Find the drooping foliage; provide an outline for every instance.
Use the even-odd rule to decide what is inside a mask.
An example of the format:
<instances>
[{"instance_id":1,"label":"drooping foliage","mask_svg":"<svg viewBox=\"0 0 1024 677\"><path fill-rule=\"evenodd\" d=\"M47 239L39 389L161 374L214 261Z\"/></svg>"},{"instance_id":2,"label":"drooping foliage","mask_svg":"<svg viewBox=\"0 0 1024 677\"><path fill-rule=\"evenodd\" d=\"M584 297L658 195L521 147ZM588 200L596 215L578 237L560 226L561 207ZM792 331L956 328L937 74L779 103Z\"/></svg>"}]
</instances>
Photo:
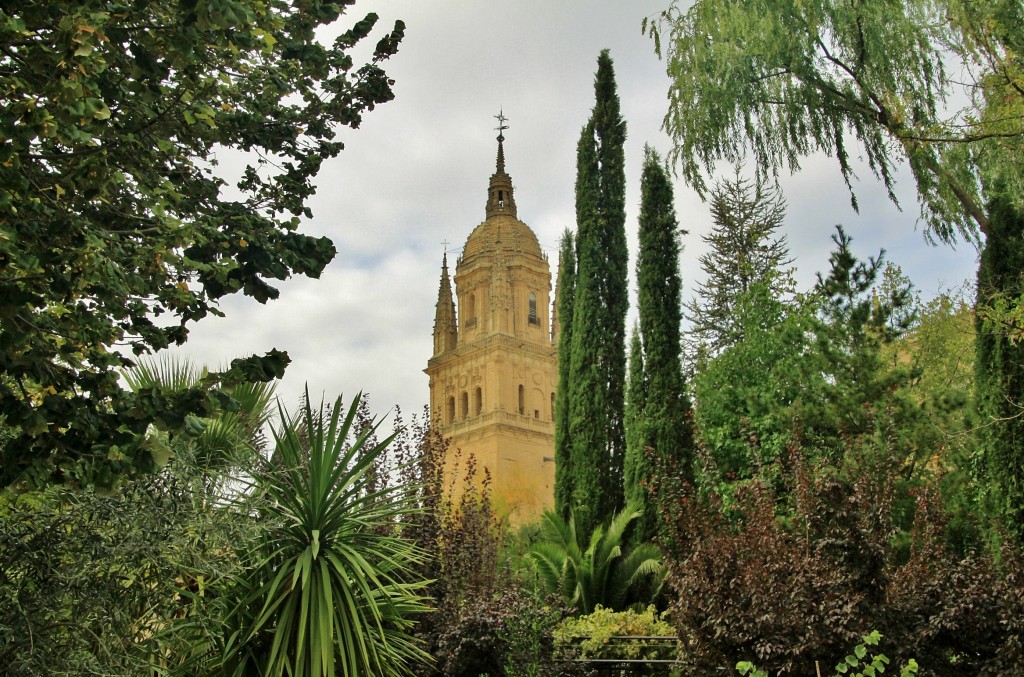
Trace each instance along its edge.
<instances>
[{"instance_id":1,"label":"drooping foliage","mask_svg":"<svg viewBox=\"0 0 1024 677\"><path fill-rule=\"evenodd\" d=\"M1024 202L1024 180L1019 169L1024 133L1024 64L1022 60L1024 13L1016 0L979 3L966 0L914 0L896 3L786 0L767 4L753 0L700 0L691 4L674 2L646 27L655 40L655 50L666 58L670 84L665 129L676 141L672 156L687 181L703 194L715 160L741 162L750 154L761 177L799 168L801 159L819 151L835 157L849 186L853 177L851 138L855 140L872 173L883 182L894 202L895 165L906 160L915 179L923 218L931 234L944 241L988 231L983 184L1002 179L1007 198L1018 209Z\"/></svg>"},{"instance_id":2,"label":"drooping foliage","mask_svg":"<svg viewBox=\"0 0 1024 677\"><path fill-rule=\"evenodd\" d=\"M576 287L576 250L575 237L569 228L562 235L559 253L556 306L558 321L558 381L554 414L555 426L555 511L567 518L572 504L573 489L572 482L573 478L569 413L573 316Z\"/></svg>"},{"instance_id":3,"label":"drooping foliage","mask_svg":"<svg viewBox=\"0 0 1024 677\"><path fill-rule=\"evenodd\" d=\"M595 82L595 105L590 119L584 127L578 145L576 193L577 234L577 269L569 379L569 431L572 459L572 512L588 529L622 506L622 475L625 450L624 415L625 363L625 320L628 307L624 155L625 123L621 116L611 57L606 50L600 54Z\"/></svg>"},{"instance_id":4,"label":"drooping foliage","mask_svg":"<svg viewBox=\"0 0 1024 677\"><path fill-rule=\"evenodd\" d=\"M626 496L642 512L634 532L638 543L656 536L657 509L648 498L647 486L660 460L671 458L676 471L692 479L693 443L691 428L691 409L682 370L681 325L682 321L679 228L675 213L673 190L667 171L656 153L647 147L641 178L641 202L639 220L639 252L636 267L640 332L642 343L642 383L645 390L641 409L630 414L639 430L626 432L635 442L627 448ZM631 373L631 382L638 377Z\"/></svg>"},{"instance_id":5,"label":"drooping foliage","mask_svg":"<svg viewBox=\"0 0 1024 677\"><path fill-rule=\"evenodd\" d=\"M710 193L713 224L711 232L701 236L709 251L700 256L699 263L705 278L696 287L693 297L686 304L687 316L691 323L688 334L696 344L691 349L699 363L744 339L736 306L739 298L749 293L754 284L766 284L772 296L783 299L791 295L793 290L787 244L784 236L777 236L776 231L784 224L785 202L780 192L771 188L763 181L750 181L741 177L737 169L736 177L716 182Z\"/></svg>"},{"instance_id":6,"label":"drooping foliage","mask_svg":"<svg viewBox=\"0 0 1024 677\"><path fill-rule=\"evenodd\" d=\"M379 65L395 52L405 30L401 21L381 37L366 64L357 67L349 53L372 32L378 17L369 14L327 46L321 43L321 28L335 22L350 3L238 0L121 2L27 0L5 5L0 18L0 271L0 405L17 439L3 451L0 486L20 480L113 486L119 477L157 469L148 428L183 429L189 415L203 416L228 402L209 390L221 382L213 376L201 387L173 394L123 390L117 376L136 356L185 342L190 324L218 311L217 300L239 291L263 303L279 295L272 282L296 275L318 276L336 252L329 239L300 234L298 227L320 165L343 149L336 137L339 126L357 127L366 111L393 98L390 80ZM276 351L235 365L227 381L267 380L282 373L288 357ZM218 151L227 147L253 153L234 190L214 171Z\"/></svg>"}]
</instances>

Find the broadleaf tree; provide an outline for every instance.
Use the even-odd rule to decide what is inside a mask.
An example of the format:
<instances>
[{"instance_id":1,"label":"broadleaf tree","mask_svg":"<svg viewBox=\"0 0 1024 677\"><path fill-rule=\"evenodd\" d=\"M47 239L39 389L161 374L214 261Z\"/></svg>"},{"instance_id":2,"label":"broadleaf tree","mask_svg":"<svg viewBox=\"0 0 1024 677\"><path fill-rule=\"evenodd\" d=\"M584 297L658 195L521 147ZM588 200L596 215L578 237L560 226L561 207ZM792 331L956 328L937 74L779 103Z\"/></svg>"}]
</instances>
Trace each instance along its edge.
<instances>
[{"instance_id":1,"label":"broadleaf tree","mask_svg":"<svg viewBox=\"0 0 1024 677\"><path fill-rule=\"evenodd\" d=\"M624 414L625 364L625 320L628 307L627 267L628 259L625 232L625 190L624 145L627 127L622 119L611 57L606 49L599 55L595 86L595 105L589 122L584 126L578 145L576 196L577 230L577 267L569 377L569 430L572 459L572 509L583 530L588 531L622 506L622 476L625 451Z\"/></svg>"},{"instance_id":2,"label":"broadleaf tree","mask_svg":"<svg viewBox=\"0 0 1024 677\"><path fill-rule=\"evenodd\" d=\"M169 396L152 389L131 394L118 384L118 371L133 364L133 357L185 342L192 323L218 311L217 300L239 291L263 303L279 295L272 282L295 275L318 276L336 253L330 239L299 233L300 218L311 216L306 201L316 191L312 180L324 162L343 150L336 133L341 126L358 127L363 113L392 98L391 82L380 64L395 52L405 30L401 21L382 34L366 65L357 65L349 52L372 33L378 17L371 13L326 45L320 36L352 3L234 0L129 2L90 0L27 0L0 8L0 276L0 405L17 437L4 448L0 485L21 481L112 485L122 476L156 467L144 433L152 425L179 429L190 415L204 415L224 403L208 389L222 381L279 377L288 359L283 352L236 362L230 375L213 375L200 387ZM221 149L248 151L250 160L233 192L215 168Z\"/></svg>"},{"instance_id":3,"label":"broadleaf tree","mask_svg":"<svg viewBox=\"0 0 1024 677\"><path fill-rule=\"evenodd\" d=\"M799 168L800 160L818 151L836 157L853 197L849 142L853 139L874 175L884 183L893 202L897 163L906 162L914 178L927 234L943 241L985 238L984 247L1010 252L1024 233L991 224L993 206L1000 211L995 218L1017 220L1024 211L1024 70L1024 7L1016 0L910 0L898 3L783 0L767 4L752 1L699 0L683 10L677 1L644 26L654 38L656 51L666 56L670 76L669 109L664 125L675 142L673 155L686 179L702 193L706 188L704 177L721 158L736 163L751 154L760 177ZM1013 280L998 276L987 279L1008 287L979 290L978 315L997 315L990 303L1004 304L1006 317L1016 317L1024 299ZM1011 389L984 394L991 401L1013 401L1011 363L977 364L980 392L989 387ZM1000 436L984 439L988 458L1011 458L1020 466L1018 446L992 447ZM979 337L978 361L996 357ZM1000 379L985 380L985 372L1004 372Z\"/></svg>"},{"instance_id":4,"label":"broadleaf tree","mask_svg":"<svg viewBox=\"0 0 1024 677\"><path fill-rule=\"evenodd\" d=\"M1018 168L1024 141L1024 65L1020 60L1024 11L1017 1L917 0L895 3L784 0L767 4L753 0L699 0L693 4L676 2L643 26L654 38L656 51L665 57L671 82L664 126L676 144L671 156L687 181L703 194L717 159L738 163L751 156L760 176L777 176L781 169L798 170L802 159L820 151L837 159L854 203L852 154L863 155L872 173L882 181L893 200L897 165L906 161L914 177L924 220L933 236L945 241L988 231L982 188L995 177L1004 181L1001 190L1017 210L1024 206L1024 179Z\"/></svg>"}]
</instances>

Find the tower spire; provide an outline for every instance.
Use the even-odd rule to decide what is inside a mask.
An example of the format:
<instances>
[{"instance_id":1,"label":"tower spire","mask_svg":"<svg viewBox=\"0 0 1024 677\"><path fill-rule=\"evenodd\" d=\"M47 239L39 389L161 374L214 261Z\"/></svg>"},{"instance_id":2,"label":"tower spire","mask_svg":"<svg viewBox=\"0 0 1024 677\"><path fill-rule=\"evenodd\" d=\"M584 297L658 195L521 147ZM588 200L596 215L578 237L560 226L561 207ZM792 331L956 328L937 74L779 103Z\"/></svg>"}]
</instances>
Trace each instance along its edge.
<instances>
[{"instance_id":1,"label":"tower spire","mask_svg":"<svg viewBox=\"0 0 1024 677\"><path fill-rule=\"evenodd\" d=\"M434 330L434 356L453 350L457 347L457 340L458 336L455 307L447 263L447 254L446 249L443 257L441 277L437 305L436 303Z\"/></svg>"},{"instance_id":2,"label":"tower spire","mask_svg":"<svg viewBox=\"0 0 1024 677\"><path fill-rule=\"evenodd\" d=\"M498 116L493 116L500 122L496 129L499 133L497 137L498 147L497 153L496 170L495 174L491 176L486 211L487 218L501 214L517 217L516 207L513 196L513 189L511 179L505 171L505 161L503 145L504 137L503 132L510 127L506 124L508 120L500 109Z\"/></svg>"}]
</instances>

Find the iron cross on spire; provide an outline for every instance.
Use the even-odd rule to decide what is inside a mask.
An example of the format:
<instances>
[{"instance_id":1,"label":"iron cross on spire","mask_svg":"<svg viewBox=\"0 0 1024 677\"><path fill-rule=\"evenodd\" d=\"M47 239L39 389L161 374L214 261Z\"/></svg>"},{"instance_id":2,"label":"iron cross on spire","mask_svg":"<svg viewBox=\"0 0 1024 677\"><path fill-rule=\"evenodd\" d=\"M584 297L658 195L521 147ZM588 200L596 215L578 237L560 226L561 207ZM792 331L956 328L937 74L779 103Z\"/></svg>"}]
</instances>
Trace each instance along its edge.
<instances>
[{"instance_id":1,"label":"iron cross on spire","mask_svg":"<svg viewBox=\"0 0 1024 677\"><path fill-rule=\"evenodd\" d=\"M499 114L500 115L494 116L499 122L499 126L495 129L499 132L498 140L503 140L503 131L509 128L505 123L509 120L503 114L503 109L500 109Z\"/></svg>"}]
</instances>

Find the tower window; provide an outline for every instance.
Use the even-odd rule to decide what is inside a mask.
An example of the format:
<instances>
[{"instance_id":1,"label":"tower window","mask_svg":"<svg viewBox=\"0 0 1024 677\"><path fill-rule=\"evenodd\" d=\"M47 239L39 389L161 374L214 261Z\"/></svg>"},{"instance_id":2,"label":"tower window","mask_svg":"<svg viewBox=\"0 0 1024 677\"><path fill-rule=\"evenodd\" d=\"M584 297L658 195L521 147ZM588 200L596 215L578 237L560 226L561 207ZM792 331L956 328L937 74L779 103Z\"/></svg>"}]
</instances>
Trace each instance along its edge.
<instances>
[{"instance_id":1,"label":"tower window","mask_svg":"<svg viewBox=\"0 0 1024 677\"><path fill-rule=\"evenodd\" d=\"M475 391L474 414L479 416L482 412L482 389L478 387Z\"/></svg>"},{"instance_id":2,"label":"tower window","mask_svg":"<svg viewBox=\"0 0 1024 677\"><path fill-rule=\"evenodd\" d=\"M518 410L520 415L525 415L525 389L523 385L519 385L518 390Z\"/></svg>"},{"instance_id":3,"label":"tower window","mask_svg":"<svg viewBox=\"0 0 1024 677\"><path fill-rule=\"evenodd\" d=\"M503 195L503 191L499 190L498 193L498 207L502 209L504 202Z\"/></svg>"},{"instance_id":4,"label":"tower window","mask_svg":"<svg viewBox=\"0 0 1024 677\"><path fill-rule=\"evenodd\" d=\"M539 322L537 314L537 306L536 295L534 292L530 292L528 298L529 306L528 310L529 314L528 318L529 324L539 325Z\"/></svg>"},{"instance_id":5,"label":"tower window","mask_svg":"<svg viewBox=\"0 0 1024 677\"><path fill-rule=\"evenodd\" d=\"M475 294L470 293L466 299L466 307L463 313L463 315L465 322L465 327L469 328L476 326L476 305Z\"/></svg>"},{"instance_id":6,"label":"tower window","mask_svg":"<svg viewBox=\"0 0 1024 677\"><path fill-rule=\"evenodd\" d=\"M455 421L455 397L449 397L447 404L447 422L450 424Z\"/></svg>"},{"instance_id":7,"label":"tower window","mask_svg":"<svg viewBox=\"0 0 1024 677\"><path fill-rule=\"evenodd\" d=\"M464 419L468 417L469 414L468 393L464 391L461 395L460 410L461 418Z\"/></svg>"}]
</instances>

